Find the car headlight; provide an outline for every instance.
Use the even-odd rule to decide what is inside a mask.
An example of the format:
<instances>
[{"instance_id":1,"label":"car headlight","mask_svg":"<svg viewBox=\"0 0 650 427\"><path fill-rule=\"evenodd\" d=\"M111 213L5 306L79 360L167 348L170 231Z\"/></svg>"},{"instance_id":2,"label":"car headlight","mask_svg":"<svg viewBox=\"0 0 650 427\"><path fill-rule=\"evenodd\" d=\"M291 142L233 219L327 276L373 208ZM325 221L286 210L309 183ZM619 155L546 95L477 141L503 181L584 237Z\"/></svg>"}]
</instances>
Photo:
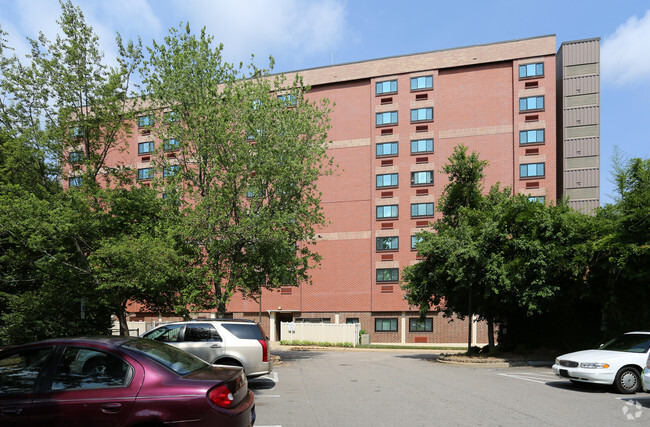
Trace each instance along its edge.
<instances>
[{"instance_id":1,"label":"car headlight","mask_svg":"<svg viewBox=\"0 0 650 427\"><path fill-rule=\"evenodd\" d=\"M559 365L560 363L559 359L557 357L555 360L555 364Z\"/></svg>"},{"instance_id":2,"label":"car headlight","mask_svg":"<svg viewBox=\"0 0 650 427\"><path fill-rule=\"evenodd\" d=\"M608 368L611 366L609 364L605 363L580 363L580 367L582 368L593 369L603 369Z\"/></svg>"}]
</instances>

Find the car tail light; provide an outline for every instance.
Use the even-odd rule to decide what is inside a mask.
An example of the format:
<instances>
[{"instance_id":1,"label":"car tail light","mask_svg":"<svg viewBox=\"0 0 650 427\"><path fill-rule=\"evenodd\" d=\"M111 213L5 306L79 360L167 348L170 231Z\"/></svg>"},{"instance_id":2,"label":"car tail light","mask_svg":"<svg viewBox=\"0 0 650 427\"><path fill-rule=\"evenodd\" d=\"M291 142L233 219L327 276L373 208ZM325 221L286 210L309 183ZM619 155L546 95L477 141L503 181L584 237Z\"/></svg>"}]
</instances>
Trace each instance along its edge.
<instances>
[{"instance_id":1,"label":"car tail light","mask_svg":"<svg viewBox=\"0 0 650 427\"><path fill-rule=\"evenodd\" d=\"M259 341L262 347L263 351L263 362L268 362L268 348L266 340L262 339L261 339L257 341Z\"/></svg>"},{"instance_id":2,"label":"car tail light","mask_svg":"<svg viewBox=\"0 0 650 427\"><path fill-rule=\"evenodd\" d=\"M223 385L211 389L208 393L208 397L211 402L220 407L225 408L229 407L233 403L234 397L232 393L228 387Z\"/></svg>"}]
</instances>

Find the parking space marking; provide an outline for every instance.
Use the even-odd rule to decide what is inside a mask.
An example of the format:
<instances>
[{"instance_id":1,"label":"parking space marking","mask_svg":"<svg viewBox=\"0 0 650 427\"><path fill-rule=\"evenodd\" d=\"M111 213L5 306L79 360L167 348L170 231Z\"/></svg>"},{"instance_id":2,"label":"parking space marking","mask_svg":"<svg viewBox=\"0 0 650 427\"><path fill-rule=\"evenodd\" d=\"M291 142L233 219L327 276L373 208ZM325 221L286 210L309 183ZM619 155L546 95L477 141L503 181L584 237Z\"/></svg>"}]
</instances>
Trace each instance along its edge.
<instances>
[{"instance_id":1,"label":"parking space marking","mask_svg":"<svg viewBox=\"0 0 650 427\"><path fill-rule=\"evenodd\" d=\"M533 382L543 384L545 384L550 381L554 380L558 378L555 374L547 373L549 374L542 374L530 372L526 372L522 373L513 374L505 373L500 373L497 375L508 377L525 381Z\"/></svg>"}]
</instances>

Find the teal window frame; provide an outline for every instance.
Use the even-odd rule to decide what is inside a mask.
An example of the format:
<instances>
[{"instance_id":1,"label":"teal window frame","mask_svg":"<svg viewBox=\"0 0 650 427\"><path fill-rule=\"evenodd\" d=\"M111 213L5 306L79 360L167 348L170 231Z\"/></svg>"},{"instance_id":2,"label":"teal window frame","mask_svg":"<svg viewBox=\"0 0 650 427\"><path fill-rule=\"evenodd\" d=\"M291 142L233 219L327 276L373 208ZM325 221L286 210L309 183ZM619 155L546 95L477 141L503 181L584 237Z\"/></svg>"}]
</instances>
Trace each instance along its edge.
<instances>
[{"instance_id":1,"label":"teal window frame","mask_svg":"<svg viewBox=\"0 0 650 427\"><path fill-rule=\"evenodd\" d=\"M424 217L429 217L433 216L435 212L434 207L434 202L429 202L425 203L417 203L411 204L411 218Z\"/></svg>"},{"instance_id":2,"label":"teal window frame","mask_svg":"<svg viewBox=\"0 0 650 427\"><path fill-rule=\"evenodd\" d=\"M398 142L395 141L393 142L380 143L376 144L376 156L378 157L397 156L399 151Z\"/></svg>"},{"instance_id":3,"label":"teal window frame","mask_svg":"<svg viewBox=\"0 0 650 427\"><path fill-rule=\"evenodd\" d=\"M540 77L544 76L544 63L532 63L530 64L523 64L519 65L519 78L521 79L533 77Z\"/></svg>"},{"instance_id":4,"label":"teal window frame","mask_svg":"<svg viewBox=\"0 0 650 427\"><path fill-rule=\"evenodd\" d=\"M520 164L520 178L539 177L545 177L545 162L537 163Z\"/></svg>"},{"instance_id":5,"label":"teal window frame","mask_svg":"<svg viewBox=\"0 0 650 427\"><path fill-rule=\"evenodd\" d=\"M410 85L411 91L425 90L433 88L433 79L431 74L427 76L423 76L415 77L411 78Z\"/></svg>"},{"instance_id":6,"label":"teal window frame","mask_svg":"<svg viewBox=\"0 0 650 427\"><path fill-rule=\"evenodd\" d=\"M376 175L376 188L397 187L398 185L398 173L392 173L388 174L382 174Z\"/></svg>"},{"instance_id":7,"label":"teal window frame","mask_svg":"<svg viewBox=\"0 0 650 427\"><path fill-rule=\"evenodd\" d=\"M398 82L395 78L395 80L389 80L380 82L376 82L376 95L393 94L398 93Z\"/></svg>"},{"instance_id":8,"label":"teal window frame","mask_svg":"<svg viewBox=\"0 0 650 427\"><path fill-rule=\"evenodd\" d=\"M519 141L521 145L532 144L545 144L545 129L535 129L533 130L526 130L520 131L520 141Z\"/></svg>"},{"instance_id":9,"label":"teal window frame","mask_svg":"<svg viewBox=\"0 0 650 427\"><path fill-rule=\"evenodd\" d=\"M434 139L419 139L417 140L411 140L411 154L426 153L432 153L434 150Z\"/></svg>"},{"instance_id":10,"label":"teal window frame","mask_svg":"<svg viewBox=\"0 0 650 427\"><path fill-rule=\"evenodd\" d=\"M536 96L520 98L519 101L519 112L531 111L544 110L545 100L543 94L542 96Z\"/></svg>"},{"instance_id":11,"label":"teal window frame","mask_svg":"<svg viewBox=\"0 0 650 427\"><path fill-rule=\"evenodd\" d=\"M398 123L398 111L389 111L387 112L376 113L376 126L380 126L397 125Z\"/></svg>"},{"instance_id":12,"label":"teal window frame","mask_svg":"<svg viewBox=\"0 0 650 427\"><path fill-rule=\"evenodd\" d=\"M433 107L422 107L424 108L411 109L411 122L418 122L431 121L434 119L433 112Z\"/></svg>"}]
</instances>

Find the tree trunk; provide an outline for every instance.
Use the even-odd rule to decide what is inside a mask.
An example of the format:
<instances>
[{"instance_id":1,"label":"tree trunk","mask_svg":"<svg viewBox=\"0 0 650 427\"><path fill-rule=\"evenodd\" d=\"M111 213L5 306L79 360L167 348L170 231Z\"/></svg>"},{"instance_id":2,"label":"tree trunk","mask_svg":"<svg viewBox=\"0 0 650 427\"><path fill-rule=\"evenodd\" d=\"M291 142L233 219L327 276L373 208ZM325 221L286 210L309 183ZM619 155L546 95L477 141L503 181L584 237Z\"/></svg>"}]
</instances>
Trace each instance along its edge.
<instances>
[{"instance_id":1,"label":"tree trunk","mask_svg":"<svg viewBox=\"0 0 650 427\"><path fill-rule=\"evenodd\" d=\"M473 311L472 302L472 298L471 285L469 289L468 317L468 353L471 352L472 342L472 332L473 314L472 309Z\"/></svg>"},{"instance_id":2,"label":"tree trunk","mask_svg":"<svg viewBox=\"0 0 650 427\"><path fill-rule=\"evenodd\" d=\"M120 335L123 336L129 336L129 330L126 318L126 312L124 311L119 312L121 313L117 313L117 315L119 323Z\"/></svg>"},{"instance_id":3,"label":"tree trunk","mask_svg":"<svg viewBox=\"0 0 650 427\"><path fill-rule=\"evenodd\" d=\"M493 319L489 319L487 324L488 330L488 345L489 349L493 349L495 345L494 338L494 324Z\"/></svg>"}]
</instances>

